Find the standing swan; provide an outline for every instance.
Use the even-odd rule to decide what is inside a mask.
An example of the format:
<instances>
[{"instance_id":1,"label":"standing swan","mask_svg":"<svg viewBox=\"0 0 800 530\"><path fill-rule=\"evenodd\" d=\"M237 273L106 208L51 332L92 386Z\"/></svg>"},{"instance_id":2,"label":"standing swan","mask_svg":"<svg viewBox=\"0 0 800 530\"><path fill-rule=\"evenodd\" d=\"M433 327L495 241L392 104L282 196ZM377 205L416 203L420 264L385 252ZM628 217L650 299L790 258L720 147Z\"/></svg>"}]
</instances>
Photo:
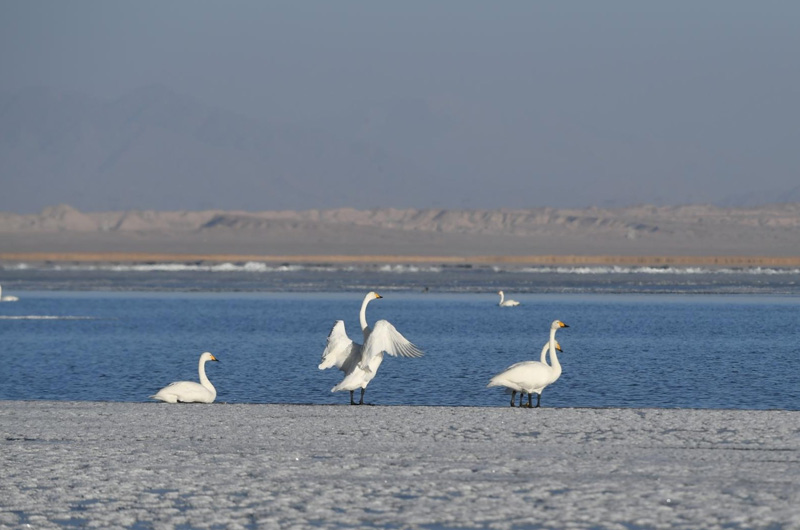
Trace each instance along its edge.
<instances>
[{"instance_id":1,"label":"standing swan","mask_svg":"<svg viewBox=\"0 0 800 530\"><path fill-rule=\"evenodd\" d=\"M4 296L2 296L2 286L0 286L0 302L14 302L19 300L17 296L10 295Z\"/></svg>"},{"instance_id":2,"label":"standing swan","mask_svg":"<svg viewBox=\"0 0 800 530\"><path fill-rule=\"evenodd\" d=\"M561 366L556 355L557 343L555 337L556 331L561 328L570 327L559 320L555 320L551 325L549 342L550 360L550 366L545 362L531 361L514 364L490 380L488 387L499 386L504 386L514 391L524 392L528 394L528 407L532 408L532 394L537 393L537 403L536 408L540 406L541 392L549 385L556 381L561 375Z\"/></svg>"},{"instance_id":3,"label":"standing swan","mask_svg":"<svg viewBox=\"0 0 800 530\"><path fill-rule=\"evenodd\" d=\"M210 403L214 402L216 395L216 390L207 377L205 371L205 363L208 361L219 361L209 352L205 352L200 356L198 370L200 383L185 381L174 382L165 387L149 398L160 400L169 403L187 403L191 402Z\"/></svg>"},{"instance_id":4,"label":"standing swan","mask_svg":"<svg viewBox=\"0 0 800 530\"><path fill-rule=\"evenodd\" d=\"M506 385L507 387L511 389L511 406L514 407L515 396L518 391L520 392L520 402L519 406L522 407L523 399L525 392L519 385L513 387ZM549 341L544 344L544 345L541 351L539 364L540 363L547 366L546 358L550 345ZM538 361L524 361L526 362L516 363L508 368L506 372L513 368L530 363L535 363ZM556 350L560 352L564 352L556 340L555 345ZM494 386L493 384L488 386Z\"/></svg>"},{"instance_id":5,"label":"standing swan","mask_svg":"<svg viewBox=\"0 0 800 530\"><path fill-rule=\"evenodd\" d=\"M501 289L498 293L500 297L500 300L498 305L501 307L510 307L519 306L520 302L511 299L507 300L504 300L504 293Z\"/></svg>"},{"instance_id":6,"label":"standing swan","mask_svg":"<svg viewBox=\"0 0 800 530\"><path fill-rule=\"evenodd\" d=\"M332 388L332 392L350 390L350 405L363 404L365 390L370 381L374 378L386 352L393 356L420 357L424 352L410 342L386 320L378 320L372 329L368 325L366 319L366 309L369 302L383 297L374 292L368 292L362 303L359 316L365 345L354 343L346 334L344 321L337 320L327 338L327 345L322 354L321 364L317 367L321 370L335 366L346 374L342 382ZM354 390L361 387L361 396L358 404L354 400Z\"/></svg>"}]
</instances>

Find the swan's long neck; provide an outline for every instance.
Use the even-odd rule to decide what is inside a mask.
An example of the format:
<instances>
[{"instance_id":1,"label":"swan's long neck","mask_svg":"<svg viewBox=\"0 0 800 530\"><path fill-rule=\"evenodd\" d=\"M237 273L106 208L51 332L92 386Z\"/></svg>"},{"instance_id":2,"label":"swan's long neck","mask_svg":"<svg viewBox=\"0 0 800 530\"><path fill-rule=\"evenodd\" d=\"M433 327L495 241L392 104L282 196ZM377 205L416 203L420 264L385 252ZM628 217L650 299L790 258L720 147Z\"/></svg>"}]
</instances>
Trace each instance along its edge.
<instances>
[{"instance_id":1,"label":"swan's long neck","mask_svg":"<svg viewBox=\"0 0 800 530\"><path fill-rule=\"evenodd\" d=\"M206 375L205 368L205 364L207 360L206 358L202 358L199 362L198 369L200 384L204 387L209 389L213 391L215 389Z\"/></svg>"},{"instance_id":2,"label":"swan's long neck","mask_svg":"<svg viewBox=\"0 0 800 530\"><path fill-rule=\"evenodd\" d=\"M504 293L501 291L498 293L500 297L500 301L499 304L502 305L504 301Z\"/></svg>"},{"instance_id":3,"label":"swan's long neck","mask_svg":"<svg viewBox=\"0 0 800 530\"><path fill-rule=\"evenodd\" d=\"M555 336L557 329L553 328L550 332L549 348L550 356L550 366L556 371L560 374L561 370L561 366L558 360L555 344L556 345Z\"/></svg>"},{"instance_id":4,"label":"swan's long neck","mask_svg":"<svg viewBox=\"0 0 800 530\"><path fill-rule=\"evenodd\" d=\"M365 336L365 341L367 333L368 327L366 317L366 309L368 304L372 299L369 295L363 300L359 315L362 332Z\"/></svg>"},{"instance_id":5,"label":"swan's long neck","mask_svg":"<svg viewBox=\"0 0 800 530\"><path fill-rule=\"evenodd\" d=\"M544 364L547 364L546 358L549 347L550 347L550 343L546 343L542 349L540 358L540 362Z\"/></svg>"}]
</instances>

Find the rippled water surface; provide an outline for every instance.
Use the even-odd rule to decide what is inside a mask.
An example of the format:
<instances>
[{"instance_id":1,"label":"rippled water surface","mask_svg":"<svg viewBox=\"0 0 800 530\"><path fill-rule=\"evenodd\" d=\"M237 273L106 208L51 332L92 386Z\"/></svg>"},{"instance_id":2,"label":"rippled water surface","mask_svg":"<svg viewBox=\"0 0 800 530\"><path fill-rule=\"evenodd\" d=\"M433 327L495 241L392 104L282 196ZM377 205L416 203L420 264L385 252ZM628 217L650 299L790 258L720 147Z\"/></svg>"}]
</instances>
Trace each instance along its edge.
<instances>
[{"instance_id":1,"label":"rippled water surface","mask_svg":"<svg viewBox=\"0 0 800 530\"><path fill-rule=\"evenodd\" d=\"M365 395L371 404L507 406L509 397L501 389L485 387L490 377L515 362L537 358L553 319L559 318L571 326L558 332L564 375L543 394L543 407L679 407L800 409L800 311L800 296L779 293L739 294L565 292L514 292L523 305L516 308L498 308L495 278L484 279L478 292L455 292L435 286L423 293L404 276L400 282L376 273L375 287L385 298L369 304L367 320L387 319L427 353L420 359L387 357ZM366 285L318 292L268 292L239 289L234 281L217 281L213 289L184 272L166 280L117 277L116 285L139 286L152 281L148 290L99 290L105 274L81 273L84 290L64 290L64 277L30 270L27 278L17 277L15 287L56 286L58 290L15 290L21 301L0 304L0 333L3 361L0 365L0 399L147 401L147 397L172 380L197 379L197 359L202 351L212 351L222 362L209 364L206 371L218 390L218 402L345 404L350 396L329 391L343 377L337 370L317 370L328 331L336 319L344 319L351 338L360 339L357 316Z\"/></svg>"}]
</instances>

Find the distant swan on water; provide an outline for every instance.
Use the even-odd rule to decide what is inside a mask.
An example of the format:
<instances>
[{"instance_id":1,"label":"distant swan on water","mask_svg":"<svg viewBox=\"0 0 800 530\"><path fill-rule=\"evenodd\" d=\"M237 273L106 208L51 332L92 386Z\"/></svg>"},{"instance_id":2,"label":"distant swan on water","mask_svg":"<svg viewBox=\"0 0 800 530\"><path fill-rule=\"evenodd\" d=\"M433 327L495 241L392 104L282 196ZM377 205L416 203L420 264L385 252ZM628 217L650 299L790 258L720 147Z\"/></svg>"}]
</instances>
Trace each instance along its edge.
<instances>
[{"instance_id":1,"label":"distant swan on water","mask_svg":"<svg viewBox=\"0 0 800 530\"><path fill-rule=\"evenodd\" d=\"M550 355L550 364L540 361L529 361L514 364L502 372L491 378L487 387L503 386L512 390L512 397L511 406L515 405L513 391L528 393L528 408L532 407L532 394L537 393L537 403L536 408L540 406L541 395L544 389L559 378L562 371L556 352L558 344L555 338L556 331L561 328L570 327L559 320L555 320L551 325L550 338L548 344Z\"/></svg>"},{"instance_id":2,"label":"distant swan on water","mask_svg":"<svg viewBox=\"0 0 800 530\"><path fill-rule=\"evenodd\" d=\"M188 381L180 381L171 383L149 398L160 400L169 403L188 403L192 402L207 403L212 403L216 397L216 390L207 377L205 371L205 363L208 361L219 361L209 352L204 352L200 357L198 367L199 377L200 383Z\"/></svg>"},{"instance_id":3,"label":"distant swan on water","mask_svg":"<svg viewBox=\"0 0 800 530\"><path fill-rule=\"evenodd\" d=\"M0 284L0 302L14 302L19 300L17 296L9 295L3 296L2 293L2 287Z\"/></svg>"},{"instance_id":4,"label":"distant swan on water","mask_svg":"<svg viewBox=\"0 0 800 530\"><path fill-rule=\"evenodd\" d=\"M327 338L327 344L318 367L321 370L335 366L345 373L343 381L332 388L332 392L343 391L350 391L350 405L363 405L366 386L375 376L378 369L383 360L384 352L394 356L419 357L423 356L423 351L406 339L392 324L385 320L378 320L371 329L366 322L366 307L373 300L383 298L375 292L368 292L362 303L359 316L364 341L363 345L353 342L346 334L344 321L340 320L336 321ZM357 404L354 400L354 390L361 388L360 400Z\"/></svg>"},{"instance_id":5,"label":"distant swan on water","mask_svg":"<svg viewBox=\"0 0 800 530\"><path fill-rule=\"evenodd\" d=\"M504 293L501 289L498 293L500 297L500 300L498 305L502 307L510 307L519 306L520 302L511 299L507 300L504 300Z\"/></svg>"}]
</instances>

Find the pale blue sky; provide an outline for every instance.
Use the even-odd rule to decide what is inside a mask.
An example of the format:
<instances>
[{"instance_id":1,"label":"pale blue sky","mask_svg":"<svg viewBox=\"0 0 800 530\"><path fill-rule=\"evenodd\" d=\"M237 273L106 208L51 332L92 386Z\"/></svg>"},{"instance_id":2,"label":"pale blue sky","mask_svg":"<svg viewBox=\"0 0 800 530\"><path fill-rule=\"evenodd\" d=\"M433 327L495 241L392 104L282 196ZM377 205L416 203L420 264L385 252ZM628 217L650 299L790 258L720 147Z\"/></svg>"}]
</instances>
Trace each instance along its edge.
<instances>
[{"instance_id":1,"label":"pale blue sky","mask_svg":"<svg viewBox=\"0 0 800 530\"><path fill-rule=\"evenodd\" d=\"M783 196L800 185L800 3L792 1L569 1L565 2L383 1L75 1L1 0L0 5L0 90L14 92L40 85L114 99L145 85L160 84L205 103L262 119L334 131L381 108L408 108L408 123L392 123L381 133L394 151L410 156L434 176L417 204L396 205L494 207L617 205L641 202L664 203L723 202L757 192L767 200ZM412 119L416 108L425 116ZM375 131L364 129L365 140Z\"/></svg>"}]
</instances>

